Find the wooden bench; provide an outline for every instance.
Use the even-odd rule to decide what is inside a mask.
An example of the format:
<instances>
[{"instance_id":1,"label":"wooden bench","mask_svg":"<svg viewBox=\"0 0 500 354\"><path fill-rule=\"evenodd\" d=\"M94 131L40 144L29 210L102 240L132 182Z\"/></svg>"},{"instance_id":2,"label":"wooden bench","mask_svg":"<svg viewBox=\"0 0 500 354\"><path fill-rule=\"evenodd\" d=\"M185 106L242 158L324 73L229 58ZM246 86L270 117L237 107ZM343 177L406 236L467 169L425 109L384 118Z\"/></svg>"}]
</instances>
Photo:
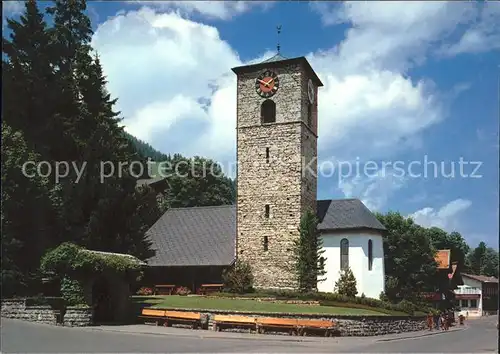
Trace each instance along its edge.
<instances>
[{"instance_id":1,"label":"wooden bench","mask_svg":"<svg viewBox=\"0 0 500 354\"><path fill-rule=\"evenodd\" d=\"M165 317L166 319L164 325L169 327L173 323L179 322L182 323L190 323L193 329L197 329L201 327L201 313L195 312L173 311L165 311Z\"/></svg>"},{"instance_id":2,"label":"wooden bench","mask_svg":"<svg viewBox=\"0 0 500 354\"><path fill-rule=\"evenodd\" d=\"M155 285L154 290L154 295L171 295L175 288L175 285L172 285L169 284L165 285Z\"/></svg>"},{"instance_id":3,"label":"wooden bench","mask_svg":"<svg viewBox=\"0 0 500 354\"><path fill-rule=\"evenodd\" d=\"M165 310L157 310L155 309L143 308L141 314L139 317L145 320L153 320L153 322L157 325L166 321Z\"/></svg>"},{"instance_id":4,"label":"wooden bench","mask_svg":"<svg viewBox=\"0 0 500 354\"><path fill-rule=\"evenodd\" d=\"M280 331L287 330L290 335L298 335L298 319L278 318L258 318L256 321L257 332L261 334L265 333L266 329L272 329Z\"/></svg>"},{"instance_id":5,"label":"wooden bench","mask_svg":"<svg viewBox=\"0 0 500 354\"><path fill-rule=\"evenodd\" d=\"M298 321L297 319L298 334L304 336L311 332L315 332L320 331L324 333L324 336L328 337L332 336L332 332L336 324L332 321L326 320L317 320L299 319Z\"/></svg>"},{"instance_id":6,"label":"wooden bench","mask_svg":"<svg viewBox=\"0 0 500 354\"><path fill-rule=\"evenodd\" d=\"M221 291L223 289L224 285L225 284L202 284L199 289L199 294L204 295L213 292Z\"/></svg>"},{"instance_id":7,"label":"wooden bench","mask_svg":"<svg viewBox=\"0 0 500 354\"><path fill-rule=\"evenodd\" d=\"M214 322L213 326L213 330L217 331L221 331L222 328L227 327L247 328L254 329L256 328L256 318L247 316L227 315L215 315L213 319Z\"/></svg>"}]
</instances>

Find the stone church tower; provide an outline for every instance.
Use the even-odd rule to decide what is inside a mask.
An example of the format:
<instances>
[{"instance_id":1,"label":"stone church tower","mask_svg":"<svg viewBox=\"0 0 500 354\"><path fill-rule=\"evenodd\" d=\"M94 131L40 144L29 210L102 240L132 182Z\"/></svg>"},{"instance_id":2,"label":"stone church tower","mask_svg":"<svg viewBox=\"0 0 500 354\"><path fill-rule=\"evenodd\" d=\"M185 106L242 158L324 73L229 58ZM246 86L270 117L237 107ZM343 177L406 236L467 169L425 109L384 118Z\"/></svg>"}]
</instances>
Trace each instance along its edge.
<instances>
[{"instance_id":1,"label":"stone church tower","mask_svg":"<svg viewBox=\"0 0 500 354\"><path fill-rule=\"evenodd\" d=\"M308 207L316 213L317 177L317 93L322 84L306 59L302 57L287 59L278 54L262 63L232 68L237 77L237 237L236 247L237 257L252 266L255 288L268 288L295 289L297 285L291 260L293 241L299 237L298 227L302 215Z\"/></svg>"}]
</instances>

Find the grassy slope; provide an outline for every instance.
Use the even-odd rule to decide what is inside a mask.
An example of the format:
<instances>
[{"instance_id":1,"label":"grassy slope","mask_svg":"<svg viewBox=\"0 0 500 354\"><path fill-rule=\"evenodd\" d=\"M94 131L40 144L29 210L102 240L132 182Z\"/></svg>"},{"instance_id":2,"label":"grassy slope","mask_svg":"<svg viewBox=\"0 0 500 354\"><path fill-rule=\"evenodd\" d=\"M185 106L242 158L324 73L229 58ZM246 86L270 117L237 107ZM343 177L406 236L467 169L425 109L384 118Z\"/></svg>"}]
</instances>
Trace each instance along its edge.
<instances>
[{"instance_id":1,"label":"grassy slope","mask_svg":"<svg viewBox=\"0 0 500 354\"><path fill-rule=\"evenodd\" d=\"M181 296L157 296L153 297L149 296L135 296L133 301L147 303L160 308L176 308L205 309L232 310L238 311L261 312L317 314L350 315L387 315L373 309L373 310L343 307L338 307L324 306L275 303L251 300L227 299Z\"/></svg>"}]
</instances>

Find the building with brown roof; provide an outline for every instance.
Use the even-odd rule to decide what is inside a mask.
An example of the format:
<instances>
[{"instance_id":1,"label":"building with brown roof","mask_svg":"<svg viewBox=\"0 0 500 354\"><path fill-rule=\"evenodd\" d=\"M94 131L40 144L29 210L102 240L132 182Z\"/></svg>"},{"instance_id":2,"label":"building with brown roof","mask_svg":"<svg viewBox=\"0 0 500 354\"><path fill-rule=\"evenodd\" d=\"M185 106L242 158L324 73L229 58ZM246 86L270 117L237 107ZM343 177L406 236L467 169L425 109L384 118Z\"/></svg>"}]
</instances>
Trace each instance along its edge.
<instances>
[{"instance_id":1,"label":"building with brown roof","mask_svg":"<svg viewBox=\"0 0 500 354\"><path fill-rule=\"evenodd\" d=\"M498 303L499 283L497 278L480 275L464 274L460 274L464 285L461 285L454 291L456 300L462 312L465 312L468 316L475 317L491 314L495 314L498 309Z\"/></svg>"}]
</instances>

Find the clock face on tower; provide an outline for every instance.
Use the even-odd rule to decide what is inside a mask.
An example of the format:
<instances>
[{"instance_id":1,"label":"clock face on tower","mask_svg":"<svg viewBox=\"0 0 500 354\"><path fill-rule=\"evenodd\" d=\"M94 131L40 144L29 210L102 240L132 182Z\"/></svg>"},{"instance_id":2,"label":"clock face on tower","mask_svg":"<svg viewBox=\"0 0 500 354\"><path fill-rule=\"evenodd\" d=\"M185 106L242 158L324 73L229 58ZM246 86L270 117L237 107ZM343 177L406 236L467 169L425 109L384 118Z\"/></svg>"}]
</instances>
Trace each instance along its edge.
<instances>
[{"instance_id":1,"label":"clock face on tower","mask_svg":"<svg viewBox=\"0 0 500 354\"><path fill-rule=\"evenodd\" d=\"M256 80L256 84L255 85L257 94L264 98L268 98L274 95L278 91L279 87L279 77L274 72L270 71L266 71L260 75Z\"/></svg>"}]
</instances>

